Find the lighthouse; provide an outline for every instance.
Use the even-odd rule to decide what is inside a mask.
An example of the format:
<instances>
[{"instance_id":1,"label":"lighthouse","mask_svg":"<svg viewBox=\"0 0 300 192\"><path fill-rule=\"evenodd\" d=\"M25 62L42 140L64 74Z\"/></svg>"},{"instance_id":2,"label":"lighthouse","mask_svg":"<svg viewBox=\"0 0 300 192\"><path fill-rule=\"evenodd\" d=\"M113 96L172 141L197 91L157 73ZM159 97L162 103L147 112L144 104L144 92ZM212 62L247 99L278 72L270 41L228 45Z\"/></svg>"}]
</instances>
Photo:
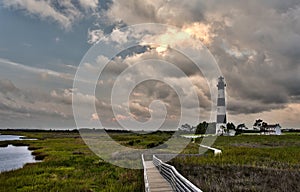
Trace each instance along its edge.
<instances>
[{"instance_id":1,"label":"lighthouse","mask_svg":"<svg viewBox=\"0 0 300 192\"><path fill-rule=\"evenodd\" d=\"M225 93L225 89L226 85L224 81L224 76L223 78L222 76L218 78L218 85L217 83L218 91L217 108L216 125L216 134L219 135L223 134L226 127L227 120L226 115L226 110Z\"/></svg>"}]
</instances>

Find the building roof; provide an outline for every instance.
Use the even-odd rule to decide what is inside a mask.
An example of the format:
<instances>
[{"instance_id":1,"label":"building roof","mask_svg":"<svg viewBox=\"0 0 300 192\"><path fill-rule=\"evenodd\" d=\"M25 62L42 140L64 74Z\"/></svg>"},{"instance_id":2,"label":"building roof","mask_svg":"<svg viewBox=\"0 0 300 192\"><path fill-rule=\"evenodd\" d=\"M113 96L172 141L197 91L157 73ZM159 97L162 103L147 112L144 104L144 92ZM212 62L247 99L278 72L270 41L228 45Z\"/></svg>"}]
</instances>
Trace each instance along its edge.
<instances>
[{"instance_id":1,"label":"building roof","mask_svg":"<svg viewBox=\"0 0 300 192\"><path fill-rule=\"evenodd\" d=\"M273 128L282 127L278 124L275 124L271 125L267 125L266 128Z\"/></svg>"}]
</instances>

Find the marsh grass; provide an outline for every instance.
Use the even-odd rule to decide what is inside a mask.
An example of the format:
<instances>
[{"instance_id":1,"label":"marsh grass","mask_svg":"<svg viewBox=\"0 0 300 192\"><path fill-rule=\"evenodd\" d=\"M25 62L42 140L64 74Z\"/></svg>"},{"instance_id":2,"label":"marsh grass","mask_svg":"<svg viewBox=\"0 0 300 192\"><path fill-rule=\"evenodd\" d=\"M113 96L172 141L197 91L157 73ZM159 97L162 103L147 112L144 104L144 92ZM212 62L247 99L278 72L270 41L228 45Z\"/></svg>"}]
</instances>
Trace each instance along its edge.
<instances>
[{"instance_id":1,"label":"marsh grass","mask_svg":"<svg viewBox=\"0 0 300 192\"><path fill-rule=\"evenodd\" d=\"M121 134L120 133L112 132L108 132L111 138L125 146L135 148L152 148L161 145L166 141L172 137L173 132L164 132L158 131L156 132L139 134L139 133L126 132Z\"/></svg>"},{"instance_id":2,"label":"marsh grass","mask_svg":"<svg viewBox=\"0 0 300 192\"><path fill-rule=\"evenodd\" d=\"M222 156L216 157L210 152L201 157L183 156L177 157L170 162L173 165L187 178L204 191L288 191L300 191L300 184L298 180L300 173L300 136L296 135L286 135L282 136L248 136L226 137L218 137L213 147L222 149ZM185 152L195 152L195 146L196 144L189 147ZM200 143L202 139L198 139L197 142Z\"/></svg>"},{"instance_id":3,"label":"marsh grass","mask_svg":"<svg viewBox=\"0 0 300 192\"><path fill-rule=\"evenodd\" d=\"M222 149L223 154L216 158L210 150L204 156L179 156L169 162L173 165L187 178L204 191L289 191L300 191L300 186L298 179L300 176L300 135L294 134L289 134L281 136L257 136L245 135L234 137L218 137L213 147ZM8 144L19 145L26 145L38 159L43 159L42 163L35 163L27 164L21 169L0 174L0 191L6 192L15 191L116 191L144 191L143 173L142 170L132 170L120 168L105 162L91 152L91 151L85 144L77 131L49 131L23 132L1 131L2 134L10 134L23 135L29 138L36 138L40 140L27 140L0 142L0 146L6 147ZM148 148L160 145L172 136L173 132L158 132L147 134L109 132L110 136L116 141L126 146L134 148ZM197 154L199 151L198 144L202 142L200 137L195 143L190 143L182 152L182 154Z\"/></svg>"},{"instance_id":4,"label":"marsh grass","mask_svg":"<svg viewBox=\"0 0 300 192\"><path fill-rule=\"evenodd\" d=\"M144 186L143 179L143 172L140 170L131 170L117 167L103 161L98 157L92 153L82 140L77 132L11 132L8 134L24 135L31 138L37 138L41 140L27 140L0 142L0 146L6 146L6 144L21 145L29 146L36 158L44 161L37 163L26 164L22 169L0 173L0 191L6 192L15 191L70 191L74 192L79 191L142 191ZM0 132L3 134L6 132Z\"/></svg>"}]
</instances>

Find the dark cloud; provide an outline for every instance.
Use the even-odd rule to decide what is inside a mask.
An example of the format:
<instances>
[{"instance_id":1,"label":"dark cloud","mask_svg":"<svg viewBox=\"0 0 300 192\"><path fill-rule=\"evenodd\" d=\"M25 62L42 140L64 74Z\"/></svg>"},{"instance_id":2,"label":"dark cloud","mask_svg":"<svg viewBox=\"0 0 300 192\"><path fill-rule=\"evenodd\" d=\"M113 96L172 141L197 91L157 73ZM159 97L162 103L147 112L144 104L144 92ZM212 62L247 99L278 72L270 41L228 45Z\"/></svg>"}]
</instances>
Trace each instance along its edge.
<instances>
[{"instance_id":1,"label":"dark cloud","mask_svg":"<svg viewBox=\"0 0 300 192\"><path fill-rule=\"evenodd\" d=\"M271 111L275 109L283 109L287 106L284 104L279 104L275 103L267 104L267 106L264 102L260 102L255 100L229 100L227 103L227 108L230 112L232 115L247 114L255 114L263 112Z\"/></svg>"},{"instance_id":2,"label":"dark cloud","mask_svg":"<svg viewBox=\"0 0 300 192\"><path fill-rule=\"evenodd\" d=\"M191 0L187 2L179 0L168 1L162 0L153 1L147 0L130 0L126 1L114 0L107 12L107 16L114 21L121 21L127 24L147 23L151 22L172 24L175 25L182 25L187 22L204 20L203 11L206 5L202 2L197 0Z\"/></svg>"},{"instance_id":3,"label":"dark cloud","mask_svg":"<svg viewBox=\"0 0 300 192\"><path fill-rule=\"evenodd\" d=\"M0 113L4 115L0 119L2 127L6 125L12 125L11 122L16 126L20 127L24 127L32 125L29 120L32 120L33 124L40 118L49 118L58 120L61 119L67 120L71 118L72 119L70 112L71 106L69 102L64 108L57 100L57 98L51 96L50 94L42 93L38 91L27 90L23 90L15 86L13 82L9 80L0 80ZM27 121L27 124L23 122Z\"/></svg>"},{"instance_id":4,"label":"dark cloud","mask_svg":"<svg viewBox=\"0 0 300 192\"><path fill-rule=\"evenodd\" d=\"M300 12L299 1L269 1L254 1L243 3L235 1L226 1L227 4L232 6L232 8L212 11L214 16L222 19L215 20L212 16L210 19L216 31L217 36L210 48L218 60L219 64L228 84L227 91L232 100L228 103L228 108L232 114L245 113L257 113L277 109L281 109L291 102L295 102L299 95L299 86L300 82L299 75L299 37L300 39L299 31L300 27L299 16ZM213 5L215 7L221 7L222 3Z\"/></svg>"}]
</instances>

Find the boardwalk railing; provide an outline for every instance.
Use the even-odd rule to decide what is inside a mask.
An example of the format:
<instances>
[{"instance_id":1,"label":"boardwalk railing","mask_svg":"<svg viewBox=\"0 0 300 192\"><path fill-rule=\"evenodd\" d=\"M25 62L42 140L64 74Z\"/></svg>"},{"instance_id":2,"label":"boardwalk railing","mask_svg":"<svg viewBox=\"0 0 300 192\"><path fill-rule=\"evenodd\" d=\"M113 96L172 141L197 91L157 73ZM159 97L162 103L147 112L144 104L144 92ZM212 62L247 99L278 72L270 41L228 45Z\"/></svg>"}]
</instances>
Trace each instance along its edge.
<instances>
[{"instance_id":1,"label":"boardwalk railing","mask_svg":"<svg viewBox=\"0 0 300 192\"><path fill-rule=\"evenodd\" d=\"M202 192L202 191L189 181L185 178L172 166L165 163L159 159L154 155L153 156L153 163L158 169L161 174L171 185L174 191L185 192Z\"/></svg>"},{"instance_id":2,"label":"boardwalk railing","mask_svg":"<svg viewBox=\"0 0 300 192\"><path fill-rule=\"evenodd\" d=\"M214 148L200 144L199 145L200 147L208 149L213 151L215 156L221 155L222 153L223 152L219 149Z\"/></svg>"},{"instance_id":3,"label":"boardwalk railing","mask_svg":"<svg viewBox=\"0 0 300 192\"><path fill-rule=\"evenodd\" d=\"M144 178L145 188L145 192L150 192L150 188L148 179L147 174L145 162L143 153L141 156L142 156L142 160L144 171Z\"/></svg>"}]
</instances>

